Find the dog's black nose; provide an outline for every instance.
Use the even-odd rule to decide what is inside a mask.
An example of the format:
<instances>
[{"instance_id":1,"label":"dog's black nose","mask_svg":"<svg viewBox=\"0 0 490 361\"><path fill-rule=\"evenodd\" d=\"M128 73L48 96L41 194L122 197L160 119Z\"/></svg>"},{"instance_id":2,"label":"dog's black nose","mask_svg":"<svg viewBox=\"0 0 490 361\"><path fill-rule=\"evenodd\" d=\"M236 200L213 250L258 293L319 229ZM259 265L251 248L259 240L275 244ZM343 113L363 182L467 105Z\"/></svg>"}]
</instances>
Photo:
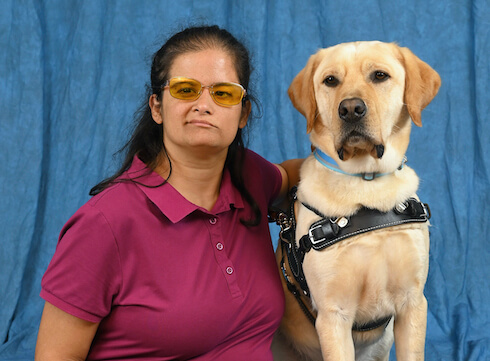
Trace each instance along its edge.
<instances>
[{"instance_id":1,"label":"dog's black nose","mask_svg":"<svg viewBox=\"0 0 490 361\"><path fill-rule=\"evenodd\" d=\"M361 120L365 115L367 111L367 107L363 100L359 98L353 98L349 99L346 99L341 102L339 106L338 112L341 119L347 122L353 123Z\"/></svg>"}]
</instances>

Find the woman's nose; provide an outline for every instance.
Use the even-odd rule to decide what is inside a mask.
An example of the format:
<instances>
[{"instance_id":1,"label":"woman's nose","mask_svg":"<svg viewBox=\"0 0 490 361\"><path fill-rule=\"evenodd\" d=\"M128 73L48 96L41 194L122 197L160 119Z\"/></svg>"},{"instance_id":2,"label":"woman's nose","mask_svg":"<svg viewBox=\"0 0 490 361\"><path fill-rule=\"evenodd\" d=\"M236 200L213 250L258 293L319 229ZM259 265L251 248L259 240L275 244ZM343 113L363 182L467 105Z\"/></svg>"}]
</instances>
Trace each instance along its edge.
<instances>
[{"instance_id":1,"label":"woman's nose","mask_svg":"<svg viewBox=\"0 0 490 361\"><path fill-rule=\"evenodd\" d=\"M209 88L205 88L203 87L200 97L196 100L196 103L194 107L194 110L205 113L211 113L215 104L215 103L211 95Z\"/></svg>"}]
</instances>

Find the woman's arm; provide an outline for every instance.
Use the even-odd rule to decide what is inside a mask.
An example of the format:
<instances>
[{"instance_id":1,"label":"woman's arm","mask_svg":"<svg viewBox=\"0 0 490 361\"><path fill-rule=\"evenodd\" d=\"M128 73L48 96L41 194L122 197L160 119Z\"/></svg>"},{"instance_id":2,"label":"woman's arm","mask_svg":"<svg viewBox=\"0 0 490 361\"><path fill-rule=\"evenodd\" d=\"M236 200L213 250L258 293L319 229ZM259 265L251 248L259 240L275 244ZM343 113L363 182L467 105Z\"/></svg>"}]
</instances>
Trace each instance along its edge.
<instances>
[{"instance_id":1,"label":"woman's arm","mask_svg":"<svg viewBox=\"0 0 490 361\"><path fill-rule=\"evenodd\" d=\"M54 361L58 360L71 361L85 360L98 327L98 323L94 323L83 320L67 313L47 302L44 307L40 325L35 353L35 361Z\"/></svg>"},{"instance_id":2,"label":"woman's arm","mask_svg":"<svg viewBox=\"0 0 490 361\"><path fill-rule=\"evenodd\" d=\"M279 164L275 164L280 171L282 176L282 185L281 190L275 203L279 205L283 203L288 201L287 197L288 193L291 188L299 183L300 177L299 171L301 166L305 159L301 158L299 159L290 159L283 162Z\"/></svg>"}]
</instances>

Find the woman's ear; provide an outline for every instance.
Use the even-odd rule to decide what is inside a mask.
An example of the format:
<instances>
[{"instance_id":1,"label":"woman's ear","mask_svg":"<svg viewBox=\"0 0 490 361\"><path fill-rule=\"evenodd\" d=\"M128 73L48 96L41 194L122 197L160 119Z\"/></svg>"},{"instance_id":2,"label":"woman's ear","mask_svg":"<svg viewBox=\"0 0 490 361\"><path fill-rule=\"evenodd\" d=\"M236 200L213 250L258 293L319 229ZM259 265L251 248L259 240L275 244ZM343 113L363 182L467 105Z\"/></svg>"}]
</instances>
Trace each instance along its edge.
<instances>
[{"instance_id":1,"label":"woman's ear","mask_svg":"<svg viewBox=\"0 0 490 361\"><path fill-rule=\"evenodd\" d=\"M244 128L247 123L249 115L250 115L251 111L251 102L248 100L247 100L242 107L242 111L240 119L239 126L240 129Z\"/></svg>"},{"instance_id":2,"label":"woman's ear","mask_svg":"<svg viewBox=\"0 0 490 361\"><path fill-rule=\"evenodd\" d=\"M162 124L163 123L163 119L161 111L162 105L162 104L161 100L159 100L157 95L156 94L152 94L149 99L149 107L150 107L153 120L158 124Z\"/></svg>"}]
</instances>

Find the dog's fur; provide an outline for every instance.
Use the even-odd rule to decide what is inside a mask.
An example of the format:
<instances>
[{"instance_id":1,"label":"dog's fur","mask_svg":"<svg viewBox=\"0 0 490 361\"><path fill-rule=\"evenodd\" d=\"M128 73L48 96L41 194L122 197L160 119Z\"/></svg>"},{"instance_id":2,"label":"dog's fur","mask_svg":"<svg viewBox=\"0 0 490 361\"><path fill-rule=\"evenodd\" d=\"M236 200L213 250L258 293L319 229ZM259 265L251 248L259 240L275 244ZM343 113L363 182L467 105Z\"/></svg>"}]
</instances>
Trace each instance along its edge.
<instances>
[{"instance_id":1,"label":"dog's fur","mask_svg":"<svg viewBox=\"0 0 490 361\"><path fill-rule=\"evenodd\" d=\"M322 165L312 156L308 157L301 168L297 199L312 206L324 214L334 218L353 215L362 206L386 212L410 197L415 197L419 181L414 171L406 166L398 170L408 146L412 121L421 127L421 111L432 101L440 86L440 77L432 68L413 54L410 50L391 43L371 42L355 42L342 44L321 50L311 56L306 66L294 79L289 89L289 95L294 106L305 116L312 146L320 149L334 159L342 170L349 173L391 173L370 181L332 171ZM303 265L312 300L303 299L317 315L316 329L307 319L283 281L286 298L286 311L273 348L276 360L388 360L391 347L395 340L397 360L424 360L427 304L423 291L428 271L429 236L427 223L411 223L406 225L382 229L349 238L321 251L312 250L306 253ZM353 121L342 120L338 107L346 99L360 99L366 105L366 114ZM296 210L297 225L296 243L320 217L297 203ZM390 315L394 316L388 326L365 332L351 331L354 323L367 323ZM283 257L280 245L277 252L278 261ZM287 343L291 349L286 351Z\"/></svg>"}]
</instances>

